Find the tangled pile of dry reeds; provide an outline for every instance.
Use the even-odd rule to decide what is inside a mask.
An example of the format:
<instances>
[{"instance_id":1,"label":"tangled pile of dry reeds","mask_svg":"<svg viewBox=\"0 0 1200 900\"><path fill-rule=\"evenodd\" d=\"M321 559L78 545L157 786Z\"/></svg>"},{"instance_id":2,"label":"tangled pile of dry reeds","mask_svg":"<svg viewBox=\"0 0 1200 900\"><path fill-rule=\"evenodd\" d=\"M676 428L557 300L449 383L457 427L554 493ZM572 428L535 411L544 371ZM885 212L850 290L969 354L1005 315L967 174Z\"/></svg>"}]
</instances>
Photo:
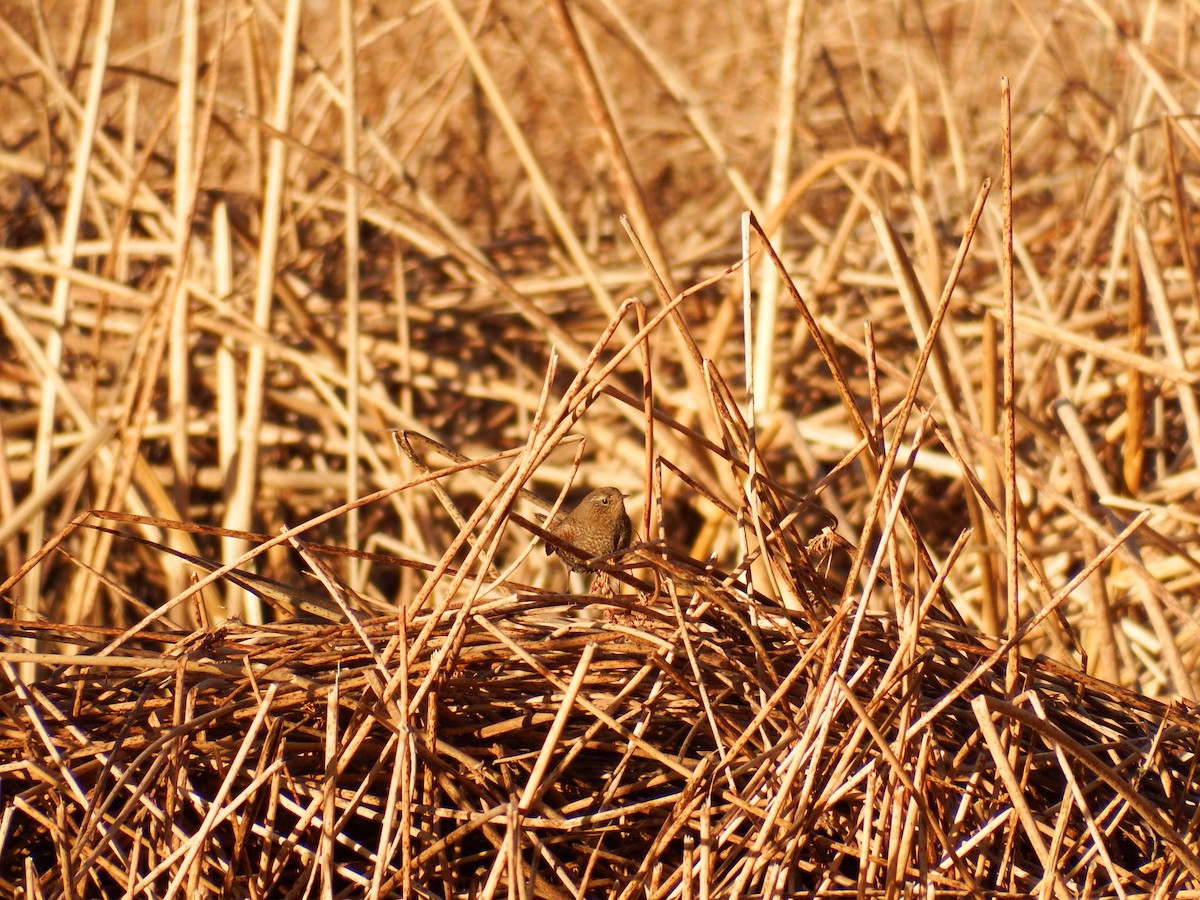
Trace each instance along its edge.
<instances>
[{"instance_id":1,"label":"tangled pile of dry reeds","mask_svg":"<svg viewBox=\"0 0 1200 900\"><path fill-rule=\"evenodd\" d=\"M623 356L652 343L677 300L651 319L601 367L616 321L559 403L539 416L529 441L499 473L450 451L455 466L431 471L407 434L400 442L424 472L361 503L485 469L496 482L468 516L445 490L437 493L461 528L436 566L373 556L373 563L416 566L424 582L412 601L389 607L357 595L302 536L317 521L260 542L254 555L289 545L323 590L294 588L172 550L210 573L127 629L6 621L7 642L34 641L53 652L5 654L4 784L8 801L0 828L7 888L45 895L402 896L564 897L870 895L918 881L948 894L1018 893L1093 897L1200 888L1195 717L1047 660L1020 658L1016 649L1146 523L1143 512L1000 643L967 626L944 590L970 532L936 565L917 536L914 575L897 568L912 455L898 463L899 441L870 458L882 535L873 552L800 526L811 501L769 477L730 392L712 369L710 407L725 440L715 445L666 416L662 432L745 481L744 504L714 506L748 551L731 571L681 553L650 531L602 572L595 595L557 594L511 581L521 558L498 571L510 547L532 549L522 481L568 437ZM300 616L257 627L229 620L192 633L158 630L154 624L225 578ZM649 496L659 500L663 460L658 454ZM900 433L914 403L897 408ZM103 512L95 518L149 522Z\"/></svg>"},{"instance_id":2,"label":"tangled pile of dry reeds","mask_svg":"<svg viewBox=\"0 0 1200 900\"><path fill-rule=\"evenodd\" d=\"M770 577L797 601L787 610L748 587L747 573L726 573L644 541L629 551L614 595L585 598L516 588L448 595L431 607L376 617L355 610L353 593L330 582L329 608L345 603L342 623L301 621L255 627L231 621L191 634L5 621L9 641L27 637L56 647L31 683L7 660L0 767L5 799L0 835L4 891L39 896L427 896L431 897L870 896L916 880L946 895L1129 896L1200 888L1195 838L1200 816L1199 725L1193 712L1162 705L1046 660L1016 659L955 621L938 580L921 592L896 585L899 615L870 613L858 590L845 597L817 572L823 561L795 530L795 499L759 477L750 529L770 536ZM321 555L293 539L318 571ZM590 618L574 614L585 599L593 602Z\"/></svg>"}]
</instances>

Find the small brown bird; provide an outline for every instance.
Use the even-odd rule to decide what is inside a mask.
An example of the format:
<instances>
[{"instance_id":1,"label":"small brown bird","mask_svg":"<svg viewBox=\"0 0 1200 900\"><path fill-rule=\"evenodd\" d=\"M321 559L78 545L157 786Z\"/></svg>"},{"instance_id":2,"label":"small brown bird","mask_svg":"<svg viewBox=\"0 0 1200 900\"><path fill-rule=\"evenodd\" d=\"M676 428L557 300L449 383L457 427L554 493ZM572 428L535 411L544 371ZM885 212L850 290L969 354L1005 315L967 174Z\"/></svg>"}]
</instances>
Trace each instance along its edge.
<instances>
[{"instance_id":1,"label":"small brown bird","mask_svg":"<svg viewBox=\"0 0 1200 900\"><path fill-rule=\"evenodd\" d=\"M556 552L572 571L580 572L594 571L587 563L592 558L609 555L628 546L631 538L632 526L623 503L624 495L617 488L607 487L592 491L565 517L558 518L547 528L555 536L585 552L581 555L547 545L545 549L548 556Z\"/></svg>"}]
</instances>

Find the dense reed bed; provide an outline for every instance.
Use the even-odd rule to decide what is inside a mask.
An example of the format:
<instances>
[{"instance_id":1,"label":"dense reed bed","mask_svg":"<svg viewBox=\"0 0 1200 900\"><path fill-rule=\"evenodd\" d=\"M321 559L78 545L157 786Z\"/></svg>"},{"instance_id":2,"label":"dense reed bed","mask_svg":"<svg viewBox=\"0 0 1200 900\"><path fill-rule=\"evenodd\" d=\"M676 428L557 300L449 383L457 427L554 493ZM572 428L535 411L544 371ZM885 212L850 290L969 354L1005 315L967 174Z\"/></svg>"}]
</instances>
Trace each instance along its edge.
<instances>
[{"instance_id":1,"label":"dense reed bed","mask_svg":"<svg viewBox=\"0 0 1200 900\"><path fill-rule=\"evenodd\" d=\"M305 4L296 0L138 8L98 1L0 7L0 598L0 893L30 897L369 897L1200 896L1196 501L1200 414L1196 399L1197 10L1186 4L968 2L638 6L611 2ZM585 580L542 551L545 518L601 485L627 493L635 540Z\"/></svg>"}]
</instances>

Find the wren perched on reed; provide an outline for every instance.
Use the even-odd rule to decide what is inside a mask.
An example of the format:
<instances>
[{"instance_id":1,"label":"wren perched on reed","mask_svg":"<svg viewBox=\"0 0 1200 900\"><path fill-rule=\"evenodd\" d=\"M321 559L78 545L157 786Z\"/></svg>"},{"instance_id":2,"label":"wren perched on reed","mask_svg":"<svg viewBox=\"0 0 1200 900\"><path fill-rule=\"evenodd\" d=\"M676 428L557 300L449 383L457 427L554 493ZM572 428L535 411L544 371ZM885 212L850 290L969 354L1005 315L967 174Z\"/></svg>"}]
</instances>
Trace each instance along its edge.
<instances>
[{"instance_id":1,"label":"wren perched on reed","mask_svg":"<svg viewBox=\"0 0 1200 900\"><path fill-rule=\"evenodd\" d=\"M580 554L546 545L546 555L557 553L573 572L595 571L587 564L590 559L611 554L628 546L631 538L632 526L623 503L624 496L617 488L608 487L593 490L565 517L557 518L547 527L551 533L584 553Z\"/></svg>"}]
</instances>

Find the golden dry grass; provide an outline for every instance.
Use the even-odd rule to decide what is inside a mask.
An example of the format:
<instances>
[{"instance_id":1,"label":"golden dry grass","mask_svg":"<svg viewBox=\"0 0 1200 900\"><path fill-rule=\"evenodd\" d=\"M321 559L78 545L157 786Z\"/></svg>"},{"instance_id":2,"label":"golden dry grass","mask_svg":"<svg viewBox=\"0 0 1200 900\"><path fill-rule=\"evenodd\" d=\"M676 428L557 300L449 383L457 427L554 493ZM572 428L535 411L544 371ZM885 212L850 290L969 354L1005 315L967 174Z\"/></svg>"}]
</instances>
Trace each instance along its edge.
<instances>
[{"instance_id":1,"label":"golden dry grass","mask_svg":"<svg viewBox=\"0 0 1200 900\"><path fill-rule=\"evenodd\" d=\"M1197 385L1196 178L1200 155L1195 4L960 2L646 6L614 3L184 3L151 10L78 2L0 3L0 368L0 591L9 607L0 654L0 893L32 897L127 896L731 897L806 896L1200 896L1196 585ZM580 595L537 539L546 508L610 483L626 491L639 539L593 596Z\"/></svg>"}]
</instances>

